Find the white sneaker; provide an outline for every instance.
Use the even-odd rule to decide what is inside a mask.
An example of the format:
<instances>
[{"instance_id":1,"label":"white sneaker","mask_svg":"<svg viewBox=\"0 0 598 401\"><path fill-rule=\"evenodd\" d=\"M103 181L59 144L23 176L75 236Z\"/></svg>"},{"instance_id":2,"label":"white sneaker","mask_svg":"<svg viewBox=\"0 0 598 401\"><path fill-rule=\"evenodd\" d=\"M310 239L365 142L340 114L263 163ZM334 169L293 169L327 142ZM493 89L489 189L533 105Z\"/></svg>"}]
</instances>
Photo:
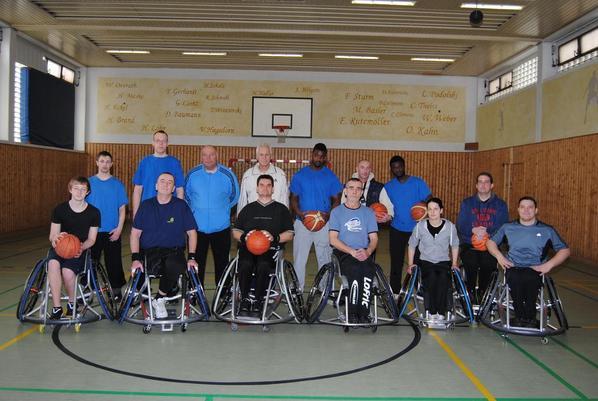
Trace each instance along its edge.
<instances>
[{"instance_id":1,"label":"white sneaker","mask_svg":"<svg viewBox=\"0 0 598 401\"><path fill-rule=\"evenodd\" d=\"M443 321L445 318L445 316L441 314L439 314L439 313L435 315L435 320L439 321Z\"/></svg>"},{"instance_id":2,"label":"white sneaker","mask_svg":"<svg viewBox=\"0 0 598 401\"><path fill-rule=\"evenodd\" d=\"M154 311L155 318L160 319L162 319L168 317L168 313L165 306L166 301L165 298L160 298L158 299L154 299L152 300L152 304Z\"/></svg>"}]
</instances>

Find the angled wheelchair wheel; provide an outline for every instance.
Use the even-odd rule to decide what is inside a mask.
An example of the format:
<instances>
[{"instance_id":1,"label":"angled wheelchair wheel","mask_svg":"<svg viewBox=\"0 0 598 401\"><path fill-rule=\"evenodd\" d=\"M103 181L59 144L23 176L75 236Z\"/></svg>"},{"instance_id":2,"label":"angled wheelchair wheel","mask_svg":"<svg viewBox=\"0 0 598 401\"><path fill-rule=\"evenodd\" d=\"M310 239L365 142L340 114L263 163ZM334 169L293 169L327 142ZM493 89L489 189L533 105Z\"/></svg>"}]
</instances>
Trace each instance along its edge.
<instances>
[{"instance_id":1,"label":"angled wheelchair wheel","mask_svg":"<svg viewBox=\"0 0 598 401\"><path fill-rule=\"evenodd\" d=\"M304 304L303 295L300 289L298 278L293 266L289 261L283 260L283 266L282 277L284 290L286 294L288 305L293 315L296 322L299 323L304 319Z\"/></svg>"},{"instance_id":2,"label":"angled wheelchair wheel","mask_svg":"<svg viewBox=\"0 0 598 401\"><path fill-rule=\"evenodd\" d=\"M394 302L392 290L381 267L376 263L375 277L378 284L377 289L379 295L384 308L390 318L394 320L399 320L399 310L396 303Z\"/></svg>"},{"instance_id":3,"label":"angled wheelchair wheel","mask_svg":"<svg viewBox=\"0 0 598 401\"><path fill-rule=\"evenodd\" d=\"M212 304L212 311L217 316L221 315L232 301L234 275L236 267L237 258L234 258L229 264L222 275L218 284L216 292L215 292Z\"/></svg>"},{"instance_id":4,"label":"angled wheelchair wheel","mask_svg":"<svg viewBox=\"0 0 598 401\"><path fill-rule=\"evenodd\" d=\"M473 310L467 289L459 271L452 270L452 274L459 304L463 311L467 316L470 323L474 322L474 315Z\"/></svg>"},{"instance_id":5,"label":"angled wheelchair wheel","mask_svg":"<svg viewBox=\"0 0 598 401\"><path fill-rule=\"evenodd\" d=\"M144 274L138 269L133 276L129 280L127 284L120 304L118 308L118 322L121 323L124 321L130 308L134 301L135 297L139 296L138 289L138 285L141 278Z\"/></svg>"},{"instance_id":6,"label":"angled wheelchair wheel","mask_svg":"<svg viewBox=\"0 0 598 401\"><path fill-rule=\"evenodd\" d=\"M492 274L489 284L486 291L482 297L478 312L478 320L485 316L489 313L495 300L499 286L498 273L496 270Z\"/></svg>"},{"instance_id":7,"label":"angled wheelchair wheel","mask_svg":"<svg viewBox=\"0 0 598 401\"><path fill-rule=\"evenodd\" d=\"M30 313L37 303L39 296L44 290L47 272L46 271L46 258L38 261L30 273L25 285L24 291L20 298L16 313L17 318L21 321L24 321L24 316Z\"/></svg>"},{"instance_id":8,"label":"angled wheelchair wheel","mask_svg":"<svg viewBox=\"0 0 598 401\"><path fill-rule=\"evenodd\" d=\"M328 263L319 270L314 280L314 284L308 296L305 311L305 318L308 323L314 323L319 317L327 303L331 291L335 273L335 269L333 263Z\"/></svg>"},{"instance_id":9,"label":"angled wheelchair wheel","mask_svg":"<svg viewBox=\"0 0 598 401\"><path fill-rule=\"evenodd\" d=\"M93 262L90 273L92 287L96 294L100 305L106 317L110 320L114 319L116 305L114 303L112 288L109 282L108 275L103 265L98 262Z\"/></svg>"},{"instance_id":10,"label":"angled wheelchair wheel","mask_svg":"<svg viewBox=\"0 0 598 401\"><path fill-rule=\"evenodd\" d=\"M568 330L569 328L568 322L566 317L564 311L561 301L558 295L556 287L553 280L551 276L546 276L546 286L548 290L548 295L551 305L551 307L555 314L558 322L561 328Z\"/></svg>"},{"instance_id":11,"label":"angled wheelchair wheel","mask_svg":"<svg viewBox=\"0 0 598 401\"><path fill-rule=\"evenodd\" d=\"M190 299L190 301L195 300L200 309L203 316L203 320L208 320L210 316L210 309L207 303L206 297L198 275L199 274L192 268L188 269L189 283L192 292L187 292L187 295Z\"/></svg>"},{"instance_id":12,"label":"angled wheelchair wheel","mask_svg":"<svg viewBox=\"0 0 598 401\"><path fill-rule=\"evenodd\" d=\"M411 274L407 274L404 279L398 298L397 305L399 312L399 318L403 316L405 313L410 300L414 293L415 286L417 282L419 273L419 267L415 266L413 269Z\"/></svg>"}]
</instances>

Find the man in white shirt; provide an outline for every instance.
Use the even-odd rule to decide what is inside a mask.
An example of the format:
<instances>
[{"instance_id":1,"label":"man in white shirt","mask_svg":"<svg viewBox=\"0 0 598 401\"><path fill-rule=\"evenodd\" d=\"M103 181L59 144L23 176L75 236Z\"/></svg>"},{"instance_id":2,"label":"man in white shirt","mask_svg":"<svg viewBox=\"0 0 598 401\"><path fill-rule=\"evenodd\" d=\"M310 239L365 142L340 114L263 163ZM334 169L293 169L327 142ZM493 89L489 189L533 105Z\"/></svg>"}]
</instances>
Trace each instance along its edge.
<instances>
[{"instance_id":1,"label":"man in white shirt","mask_svg":"<svg viewBox=\"0 0 598 401\"><path fill-rule=\"evenodd\" d=\"M257 178L261 175L266 174L272 176L274 183L274 192L272 196L273 200L281 203L288 207L289 201L288 186L285 172L271 163L271 147L267 144L261 144L256 148L257 163L246 171L242 177L240 193L240 197L237 206L237 214L239 214L243 207L249 203L256 201L258 197L256 185L257 185Z\"/></svg>"}]
</instances>

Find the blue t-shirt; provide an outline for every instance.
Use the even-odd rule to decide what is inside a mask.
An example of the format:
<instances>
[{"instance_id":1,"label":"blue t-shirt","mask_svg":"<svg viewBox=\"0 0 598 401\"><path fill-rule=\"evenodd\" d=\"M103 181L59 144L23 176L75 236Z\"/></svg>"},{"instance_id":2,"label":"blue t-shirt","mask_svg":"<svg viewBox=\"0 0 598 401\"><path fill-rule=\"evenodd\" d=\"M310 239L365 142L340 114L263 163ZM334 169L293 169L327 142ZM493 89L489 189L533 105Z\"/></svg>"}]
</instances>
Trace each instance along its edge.
<instances>
[{"instance_id":1,"label":"blue t-shirt","mask_svg":"<svg viewBox=\"0 0 598 401\"><path fill-rule=\"evenodd\" d=\"M109 232L113 230L118 226L119 218L119 208L124 205L128 205L128 197L124 186L122 182L114 177L111 177L106 180L102 180L95 175L89 178L91 192L87 197L86 201L99 209L101 214L101 225L98 232Z\"/></svg>"},{"instance_id":2,"label":"blue t-shirt","mask_svg":"<svg viewBox=\"0 0 598 401\"><path fill-rule=\"evenodd\" d=\"M175 188L184 187L184 175L180 161L175 157L168 155L164 157L157 157L153 155L149 155L142 159L133 177L133 184L143 186L141 201L151 198L157 195L157 192L155 188L157 180L160 174L167 172L173 174L175 179Z\"/></svg>"},{"instance_id":3,"label":"blue t-shirt","mask_svg":"<svg viewBox=\"0 0 598 401\"><path fill-rule=\"evenodd\" d=\"M401 183L398 179L394 178L386 183L384 187L394 207L394 216L390 226L399 231L408 232L412 232L417 222L411 216L411 207L417 203L426 199L432 193L425 181L418 177L414 176L409 176L405 182Z\"/></svg>"},{"instance_id":4,"label":"blue t-shirt","mask_svg":"<svg viewBox=\"0 0 598 401\"><path fill-rule=\"evenodd\" d=\"M567 244L563 241L553 227L538 221L533 226L522 225L518 220L503 224L496 233L490 239L498 245L499 245L506 239L510 248L506 257L518 267L528 267L540 265L546 260L549 249L551 248L557 251L568 248Z\"/></svg>"},{"instance_id":5,"label":"blue t-shirt","mask_svg":"<svg viewBox=\"0 0 598 401\"><path fill-rule=\"evenodd\" d=\"M186 202L173 196L169 203L161 204L153 197L141 203L133 222L133 227L142 231L140 243L141 249L147 249L157 247L169 248L180 247L182 248L186 246L186 232L190 230L197 230L195 220L191 211Z\"/></svg>"},{"instance_id":6,"label":"blue t-shirt","mask_svg":"<svg viewBox=\"0 0 598 401\"><path fill-rule=\"evenodd\" d=\"M319 170L313 169L308 165L297 172L292 178L290 185L290 192L299 197L299 208L302 212L314 210L329 212L331 208L331 197L336 196L341 192L343 187L341 183L334 173L326 167Z\"/></svg>"},{"instance_id":7,"label":"blue t-shirt","mask_svg":"<svg viewBox=\"0 0 598 401\"><path fill-rule=\"evenodd\" d=\"M339 234L338 238L346 245L354 249L368 248L369 243L369 233L378 232L378 225L373 211L368 207L362 205L357 209L350 209L344 203L332 210L329 221L329 231L337 231Z\"/></svg>"}]
</instances>

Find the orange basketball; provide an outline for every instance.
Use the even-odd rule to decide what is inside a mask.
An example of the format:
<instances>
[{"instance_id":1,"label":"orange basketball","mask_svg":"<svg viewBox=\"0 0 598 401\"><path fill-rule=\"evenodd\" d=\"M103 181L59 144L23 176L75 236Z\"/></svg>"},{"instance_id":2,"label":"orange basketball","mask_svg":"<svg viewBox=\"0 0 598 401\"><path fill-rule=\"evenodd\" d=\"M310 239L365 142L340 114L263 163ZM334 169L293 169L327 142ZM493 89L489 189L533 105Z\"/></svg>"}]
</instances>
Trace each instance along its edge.
<instances>
[{"instance_id":1,"label":"orange basketball","mask_svg":"<svg viewBox=\"0 0 598 401\"><path fill-rule=\"evenodd\" d=\"M268 251L272 242L268 238L262 231L256 230L249 234L246 238L246 246L249 251L256 256L261 255Z\"/></svg>"},{"instance_id":2,"label":"orange basketball","mask_svg":"<svg viewBox=\"0 0 598 401\"><path fill-rule=\"evenodd\" d=\"M411 209L411 217L418 222L424 219L427 215L427 207L426 203L422 202L417 202Z\"/></svg>"},{"instance_id":3,"label":"orange basketball","mask_svg":"<svg viewBox=\"0 0 598 401\"><path fill-rule=\"evenodd\" d=\"M310 231L315 232L319 231L321 229L326 225L326 221L320 212L321 211L309 211L305 213L303 221L304 226Z\"/></svg>"},{"instance_id":4,"label":"orange basketball","mask_svg":"<svg viewBox=\"0 0 598 401\"><path fill-rule=\"evenodd\" d=\"M66 234L60 237L56 243L55 249L57 254L61 257L65 259L71 259L80 252L81 247L81 243L79 239L74 235L70 234Z\"/></svg>"},{"instance_id":5,"label":"orange basketball","mask_svg":"<svg viewBox=\"0 0 598 401\"><path fill-rule=\"evenodd\" d=\"M477 235L473 234L471 238L473 248L480 251L486 251L487 249L486 244L489 239L489 237L487 233L481 238L480 239Z\"/></svg>"},{"instance_id":6,"label":"orange basketball","mask_svg":"<svg viewBox=\"0 0 598 401\"><path fill-rule=\"evenodd\" d=\"M377 218L382 218L384 214L385 214L389 213L385 205L381 203L377 202L375 203L374 203L369 206L374 212Z\"/></svg>"}]
</instances>

